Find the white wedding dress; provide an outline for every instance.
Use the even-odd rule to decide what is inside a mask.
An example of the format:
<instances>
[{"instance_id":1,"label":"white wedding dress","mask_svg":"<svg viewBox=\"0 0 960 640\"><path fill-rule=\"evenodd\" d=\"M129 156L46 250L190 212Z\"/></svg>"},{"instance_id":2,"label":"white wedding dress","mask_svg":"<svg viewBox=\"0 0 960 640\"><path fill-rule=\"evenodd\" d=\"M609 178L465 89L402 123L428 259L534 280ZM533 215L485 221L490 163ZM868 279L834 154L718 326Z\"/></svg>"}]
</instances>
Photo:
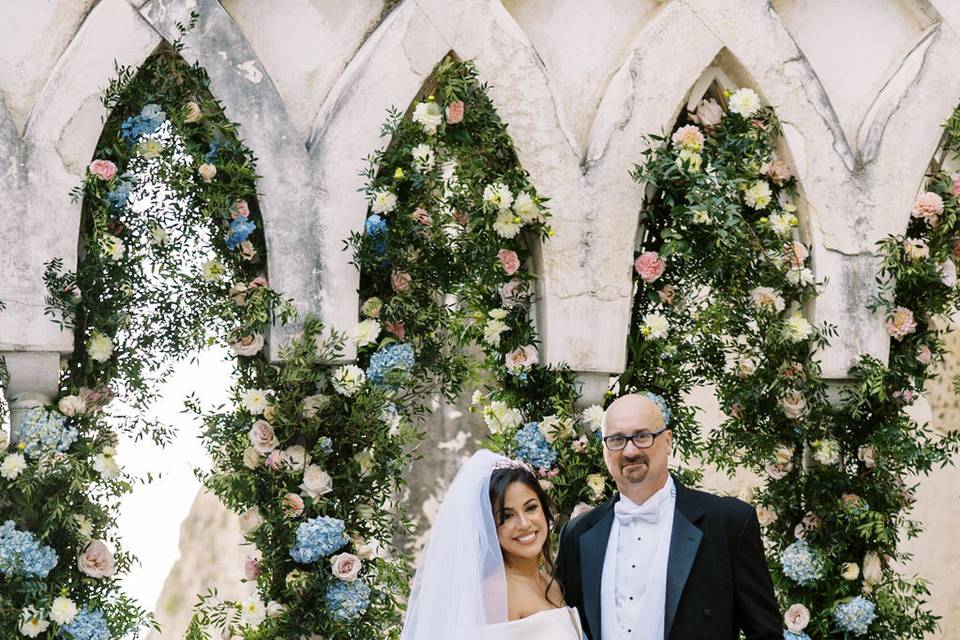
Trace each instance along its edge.
<instances>
[{"instance_id":1,"label":"white wedding dress","mask_svg":"<svg viewBox=\"0 0 960 640\"><path fill-rule=\"evenodd\" d=\"M578 614L575 609L564 607L542 611L521 619L501 624L491 625L487 630L489 639L502 640L583 640L583 635Z\"/></svg>"},{"instance_id":2,"label":"white wedding dress","mask_svg":"<svg viewBox=\"0 0 960 640\"><path fill-rule=\"evenodd\" d=\"M401 640L565 640L582 640L583 636L576 611L566 607L542 611L519 620L509 621L505 570L489 497L489 481L493 469L504 464L511 464L510 460L487 450L479 450L461 467L447 492L420 560L407 609Z\"/></svg>"}]
</instances>

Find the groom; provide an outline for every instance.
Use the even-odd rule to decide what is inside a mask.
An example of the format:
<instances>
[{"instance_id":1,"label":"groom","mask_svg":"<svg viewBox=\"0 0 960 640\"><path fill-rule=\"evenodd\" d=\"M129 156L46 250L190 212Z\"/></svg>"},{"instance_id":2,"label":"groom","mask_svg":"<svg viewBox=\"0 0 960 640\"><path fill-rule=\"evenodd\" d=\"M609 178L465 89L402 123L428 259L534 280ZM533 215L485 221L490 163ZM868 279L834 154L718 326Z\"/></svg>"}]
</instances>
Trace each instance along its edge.
<instances>
[{"instance_id":1,"label":"groom","mask_svg":"<svg viewBox=\"0 0 960 640\"><path fill-rule=\"evenodd\" d=\"M734 498L723 498L682 486L668 474L667 464L672 442L669 409L663 399L653 393L624 395L613 402L605 413L602 427L605 463L620 492L610 500L569 522L561 532L556 571L568 604L577 608L590 640L737 640L741 631L747 640L780 640L783 636L780 615L765 557L755 508Z\"/></svg>"}]
</instances>

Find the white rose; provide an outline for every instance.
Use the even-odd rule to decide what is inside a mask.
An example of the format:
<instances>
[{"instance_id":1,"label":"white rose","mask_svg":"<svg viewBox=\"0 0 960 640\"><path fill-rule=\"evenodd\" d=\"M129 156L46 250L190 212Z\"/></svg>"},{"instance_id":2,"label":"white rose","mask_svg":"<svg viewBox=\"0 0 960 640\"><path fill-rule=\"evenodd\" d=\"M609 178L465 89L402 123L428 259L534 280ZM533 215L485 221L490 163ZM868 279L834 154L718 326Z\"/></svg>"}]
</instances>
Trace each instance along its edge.
<instances>
[{"instance_id":1,"label":"white rose","mask_svg":"<svg viewBox=\"0 0 960 640\"><path fill-rule=\"evenodd\" d=\"M23 455L19 453L14 453L6 456L0 464L0 476L8 480L15 480L27 468L27 464Z\"/></svg>"},{"instance_id":2,"label":"white rose","mask_svg":"<svg viewBox=\"0 0 960 640\"><path fill-rule=\"evenodd\" d=\"M111 577L117 572L113 555L103 542L98 540L94 540L89 542L83 551L78 557L77 562L78 569L84 574L97 579Z\"/></svg>"},{"instance_id":3,"label":"white rose","mask_svg":"<svg viewBox=\"0 0 960 640\"><path fill-rule=\"evenodd\" d=\"M293 445L285 449L285 462L292 470L297 471L305 470L306 466L311 461L311 457L306 448L300 445Z\"/></svg>"},{"instance_id":4,"label":"white rose","mask_svg":"<svg viewBox=\"0 0 960 640\"><path fill-rule=\"evenodd\" d=\"M374 343L380 334L381 330L381 324L376 320L372 319L368 319L358 323L351 332L351 336L356 343L358 347L364 347Z\"/></svg>"},{"instance_id":5,"label":"white rose","mask_svg":"<svg viewBox=\"0 0 960 640\"><path fill-rule=\"evenodd\" d=\"M795 420L801 418L806 412L806 401L802 394L798 391L792 391L780 397L779 401L785 416L789 419Z\"/></svg>"},{"instance_id":6,"label":"white rose","mask_svg":"<svg viewBox=\"0 0 960 640\"><path fill-rule=\"evenodd\" d=\"M821 464L826 465L832 465L837 464L840 460L840 454L839 445L836 440L830 439L826 439L813 442L814 455L814 459Z\"/></svg>"},{"instance_id":7,"label":"white rose","mask_svg":"<svg viewBox=\"0 0 960 640\"><path fill-rule=\"evenodd\" d=\"M247 536L255 532L262 524L262 519L259 513L259 507L255 506L240 514L238 522L241 533L245 536Z\"/></svg>"},{"instance_id":8,"label":"white rose","mask_svg":"<svg viewBox=\"0 0 960 640\"><path fill-rule=\"evenodd\" d=\"M97 362L104 362L110 359L113 352L114 346L111 338L95 330L87 342L87 352L91 359Z\"/></svg>"},{"instance_id":9,"label":"white rose","mask_svg":"<svg viewBox=\"0 0 960 640\"><path fill-rule=\"evenodd\" d=\"M265 609L267 617L272 618L276 618L282 615L285 611L285 607L277 601L269 601L267 604Z\"/></svg>"},{"instance_id":10,"label":"white rose","mask_svg":"<svg viewBox=\"0 0 960 640\"><path fill-rule=\"evenodd\" d=\"M864 582L868 585L873 586L880 583L883 579L882 564L880 557L876 552L869 552L865 554L862 565L862 575Z\"/></svg>"},{"instance_id":11,"label":"white rose","mask_svg":"<svg viewBox=\"0 0 960 640\"><path fill-rule=\"evenodd\" d=\"M562 421L555 415L551 415L543 418L538 425L539 430L546 440L551 444L565 431Z\"/></svg>"},{"instance_id":12,"label":"white rose","mask_svg":"<svg viewBox=\"0 0 960 640\"><path fill-rule=\"evenodd\" d=\"M199 166L197 171L204 183L208 183L212 182L217 173L217 169L215 165L204 163Z\"/></svg>"},{"instance_id":13,"label":"white rose","mask_svg":"<svg viewBox=\"0 0 960 640\"><path fill-rule=\"evenodd\" d=\"M343 581L352 582L356 580L359 574L362 564L360 558L355 555L348 553L343 553L332 556L330 559L332 573L337 578Z\"/></svg>"},{"instance_id":14,"label":"white rose","mask_svg":"<svg viewBox=\"0 0 960 640\"><path fill-rule=\"evenodd\" d=\"M78 612L76 604L70 599L66 597L62 596L55 598L51 606L50 614L51 620L60 625L65 625L70 623L75 617Z\"/></svg>"},{"instance_id":15,"label":"white rose","mask_svg":"<svg viewBox=\"0 0 960 640\"><path fill-rule=\"evenodd\" d=\"M876 465L876 458L877 456L875 448L869 445L862 445L858 450L858 459L863 462L868 469L873 469Z\"/></svg>"},{"instance_id":16,"label":"white rose","mask_svg":"<svg viewBox=\"0 0 960 640\"><path fill-rule=\"evenodd\" d=\"M79 396L73 395L69 395L61 398L58 403L58 408L60 412L67 416L73 417L82 414L86 412L86 403L84 399Z\"/></svg>"},{"instance_id":17,"label":"white rose","mask_svg":"<svg viewBox=\"0 0 960 640\"><path fill-rule=\"evenodd\" d=\"M332 491L333 485L331 476L323 469L317 465L310 464L305 469L303 478L303 482L300 486L302 495L318 500L322 496Z\"/></svg>"}]
</instances>

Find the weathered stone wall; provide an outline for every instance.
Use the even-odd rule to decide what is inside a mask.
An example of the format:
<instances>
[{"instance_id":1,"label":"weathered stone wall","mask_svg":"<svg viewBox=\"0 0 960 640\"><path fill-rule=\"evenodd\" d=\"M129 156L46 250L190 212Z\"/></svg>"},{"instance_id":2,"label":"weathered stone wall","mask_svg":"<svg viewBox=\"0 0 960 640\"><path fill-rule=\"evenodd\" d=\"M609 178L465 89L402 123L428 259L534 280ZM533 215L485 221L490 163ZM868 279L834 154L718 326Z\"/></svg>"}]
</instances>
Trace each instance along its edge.
<instances>
[{"instance_id":1,"label":"weathered stone wall","mask_svg":"<svg viewBox=\"0 0 960 640\"><path fill-rule=\"evenodd\" d=\"M809 316L838 325L841 335L822 357L825 373L840 380L862 351L885 358L888 342L881 322L864 307L874 289L874 241L904 228L912 201L940 141L940 126L959 100L960 4L953 0L556 0L282 0L51 0L0 5L0 251L0 296L9 306L0 316L0 353L7 353L12 377L6 392L15 413L54 394L59 361L72 347L72 339L43 317L42 264L54 256L75 263L80 207L68 197L91 157L106 114L97 97L112 75L114 61L137 68L193 9L201 13L200 25L186 40L185 56L208 69L213 90L258 158L272 284L338 328L347 330L356 320L357 276L341 243L350 231L361 229L365 210L358 173L364 156L387 142L378 136L386 106L407 106L438 61L450 50L475 61L539 191L550 196L557 236L542 249L539 319L545 361L565 361L582 374L588 399L596 398L608 376L622 369L630 300L630 265L642 192L627 173L644 148L643 134L664 130L711 83L752 86L775 106L785 125L784 150L799 174L805 239L812 244L815 271L831 283ZM948 519L957 498L956 476L945 470L922 482L918 510L930 530L916 546L918 571L934 579L934 603L952 617L946 622L947 638L960 623L960 582L947 569L956 552ZM439 411L409 498L428 507L478 433L475 418L457 417ZM171 591L191 589L200 582L204 543L192 536L184 539L185 570L170 579ZM930 390L935 424L947 410L942 389ZM593 319L592 331L582 331L582 317ZM166 599L160 617L176 609ZM470 434L457 451L459 431Z\"/></svg>"}]
</instances>

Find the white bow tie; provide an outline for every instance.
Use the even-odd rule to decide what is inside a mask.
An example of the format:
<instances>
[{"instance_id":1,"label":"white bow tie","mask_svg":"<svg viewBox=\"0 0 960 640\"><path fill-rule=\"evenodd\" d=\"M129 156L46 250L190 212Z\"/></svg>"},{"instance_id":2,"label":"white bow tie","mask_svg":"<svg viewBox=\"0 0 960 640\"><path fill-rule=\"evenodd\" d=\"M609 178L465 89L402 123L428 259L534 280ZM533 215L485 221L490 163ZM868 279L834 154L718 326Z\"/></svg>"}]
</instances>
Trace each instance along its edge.
<instances>
[{"instance_id":1,"label":"white bow tie","mask_svg":"<svg viewBox=\"0 0 960 640\"><path fill-rule=\"evenodd\" d=\"M634 522L645 522L651 524L657 524L661 518L660 509L660 505L658 500L649 500L643 505L628 504L625 500L622 499L616 502L614 509L616 518L621 525L628 525Z\"/></svg>"}]
</instances>

